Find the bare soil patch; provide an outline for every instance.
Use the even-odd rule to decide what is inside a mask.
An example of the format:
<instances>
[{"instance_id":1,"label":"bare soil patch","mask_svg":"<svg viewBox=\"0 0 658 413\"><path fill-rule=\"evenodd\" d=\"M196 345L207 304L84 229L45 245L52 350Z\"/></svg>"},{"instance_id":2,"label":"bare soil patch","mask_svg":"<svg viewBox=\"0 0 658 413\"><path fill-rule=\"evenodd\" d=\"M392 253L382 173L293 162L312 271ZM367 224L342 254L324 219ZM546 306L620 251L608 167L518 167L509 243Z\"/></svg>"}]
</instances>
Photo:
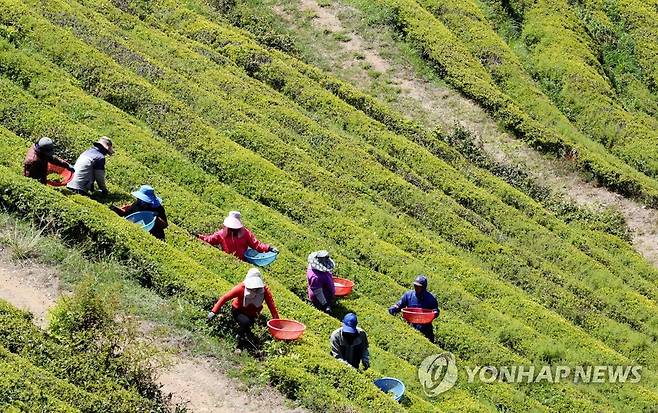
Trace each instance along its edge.
<instances>
[{"instance_id":1,"label":"bare soil patch","mask_svg":"<svg viewBox=\"0 0 658 413\"><path fill-rule=\"evenodd\" d=\"M59 282L56 271L48 267L27 261L17 262L13 261L6 250L0 250L0 297L18 308L31 312L34 316L34 322L43 329L47 323L47 312L55 303L58 293Z\"/></svg>"},{"instance_id":2,"label":"bare soil patch","mask_svg":"<svg viewBox=\"0 0 658 413\"><path fill-rule=\"evenodd\" d=\"M174 402L188 402L187 406L192 412L201 413L209 413L256 412L256 411L282 413L303 412L302 408L292 409L286 406L286 400L278 393L270 388L256 391L245 388L237 379L231 378L217 370L212 359L200 357L191 358L177 357L174 364L162 373L159 380L163 385L163 391L174 394Z\"/></svg>"},{"instance_id":3,"label":"bare soil patch","mask_svg":"<svg viewBox=\"0 0 658 413\"><path fill-rule=\"evenodd\" d=\"M299 408L289 408L287 400L273 388L249 389L237 379L233 379L218 368L219 361L208 357L187 356L184 351L191 343L184 337L155 337L152 333L159 327L156 323L144 322L140 331L146 335L145 339L157 343L159 348L165 348L174 354L169 361L158 373L164 392L172 394L172 401L186 403L189 411L199 413L240 413L257 411L283 413L301 413L306 410ZM54 306L60 291L57 271L53 268L28 261L18 261L12 260L8 251L0 249L0 297L18 308L25 309L33 314L35 323L42 328L46 327L48 310Z\"/></svg>"}]
</instances>

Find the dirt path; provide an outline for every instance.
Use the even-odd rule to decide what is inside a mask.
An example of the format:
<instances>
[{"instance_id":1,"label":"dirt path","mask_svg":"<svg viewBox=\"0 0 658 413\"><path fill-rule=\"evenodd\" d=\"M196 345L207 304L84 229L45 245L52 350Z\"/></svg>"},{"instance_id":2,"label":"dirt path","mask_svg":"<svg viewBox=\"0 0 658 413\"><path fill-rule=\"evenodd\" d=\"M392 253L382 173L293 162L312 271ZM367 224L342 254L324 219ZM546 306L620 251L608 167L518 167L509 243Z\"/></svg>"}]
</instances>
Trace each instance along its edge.
<instances>
[{"instance_id":1,"label":"dirt path","mask_svg":"<svg viewBox=\"0 0 658 413\"><path fill-rule=\"evenodd\" d=\"M390 103L390 105L429 127L439 127L448 131L458 124L481 138L486 151L501 162L518 165L551 189L566 196L580 205L596 208L614 208L622 213L632 232L634 248L658 268L658 212L587 181L565 161L555 160L540 154L502 129L476 104L440 82L426 79L417 73L413 65L401 58L404 54L392 40L390 34L365 28L359 11L337 2L321 7L316 0L301 0L298 7L304 16L311 16L311 25L330 39L337 33L342 33L341 41L317 41L313 43L315 56L323 68ZM299 32L304 31L292 15L281 7L275 7L274 11ZM393 89L386 89L380 85L392 85ZM392 58L382 57L385 53Z\"/></svg>"},{"instance_id":2,"label":"dirt path","mask_svg":"<svg viewBox=\"0 0 658 413\"><path fill-rule=\"evenodd\" d=\"M34 323L44 329L47 324L47 312L55 303L58 293L58 280L56 272L47 267L27 262L19 264L12 261L7 251L0 250L0 298L4 299L18 308L31 312L34 316Z\"/></svg>"},{"instance_id":3,"label":"dirt path","mask_svg":"<svg viewBox=\"0 0 658 413\"><path fill-rule=\"evenodd\" d=\"M217 361L207 357L186 356L183 348L184 344L174 338L165 342L160 336L151 340L178 351L166 368L161 371L159 379L165 393L172 393L172 402L185 402L189 412L200 413L240 413L251 412L302 413L306 411L301 408L292 409L288 407L289 402L282 395L272 388L252 390L245 387L239 380L229 377L219 369ZM21 262L12 261L7 251L0 249L0 297L17 307L32 312L35 317L35 323L42 328L46 327L47 312L55 303L60 292L57 271L51 268L27 261ZM150 327L146 331L156 329L156 325L147 323Z\"/></svg>"},{"instance_id":4,"label":"dirt path","mask_svg":"<svg viewBox=\"0 0 658 413\"><path fill-rule=\"evenodd\" d=\"M232 379L213 368L213 360L199 357L191 359L179 357L172 367L163 372L160 377L164 392L175 394L173 402L188 401L187 407L193 412L202 413L261 412L283 413L288 412L304 412L302 408L293 409L288 408L282 396L271 388L267 388L253 394L236 379Z\"/></svg>"}]
</instances>

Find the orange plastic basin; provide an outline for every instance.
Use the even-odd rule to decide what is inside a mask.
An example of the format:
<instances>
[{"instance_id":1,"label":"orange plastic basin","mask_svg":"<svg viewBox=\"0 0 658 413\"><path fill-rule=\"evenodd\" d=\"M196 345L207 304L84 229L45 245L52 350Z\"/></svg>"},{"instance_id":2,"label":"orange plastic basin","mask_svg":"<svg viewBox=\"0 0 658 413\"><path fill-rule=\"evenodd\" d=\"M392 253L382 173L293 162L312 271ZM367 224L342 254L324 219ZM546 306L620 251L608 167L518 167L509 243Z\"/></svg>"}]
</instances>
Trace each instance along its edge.
<instances>
[{"instance_id":1,"label":"orange plastic basin","mask_svg":"<svg viewBox=\"0 0 658 413\"><path fill-rule=\"evenodd\" d=\"M58 187L64 186L72 180L73 174L72 172L65 168L49 163L47 171L48 175L53 174L60 175L61 179L57 180L47 180L47 184L51 186Z\"/></svg>"},{"instance_id":2,"label":"orange plastic basin","mask_svg":"<svg viewBox=\"0 0 658 413\"><path fill-rule=\"evenodd\" d=\"M403 318L407 321L414 324L427 324L431 323L434 319L435 315L434 311L430 309L426 309L418 308L408 307L402 309Z\"/></svg>"},{"instance_id":3,"label":"orange plastic basin","mask_svg":"<svg viewBox=\"0 0 658 413\"><path fill-rule=\"evenodd\" d=\"M354 285L354 282L348 279L341 278L337 277L333 277L333 279L335 290L335 296L340 297L346 296L350 294Z\"/></svg>"},{"instance_id":4,"label":"orange plastic basin","mask_svg":"<svg viewBox=\"0 0 658 413\"><path fill-rule=\"evenodd\" d=\"M299 322L293 320L281 319L270 319L267 324L270 333L275 339L282 340L295 340L301 337L305 329L305 325Z\"/></svg>"}]
</instances>

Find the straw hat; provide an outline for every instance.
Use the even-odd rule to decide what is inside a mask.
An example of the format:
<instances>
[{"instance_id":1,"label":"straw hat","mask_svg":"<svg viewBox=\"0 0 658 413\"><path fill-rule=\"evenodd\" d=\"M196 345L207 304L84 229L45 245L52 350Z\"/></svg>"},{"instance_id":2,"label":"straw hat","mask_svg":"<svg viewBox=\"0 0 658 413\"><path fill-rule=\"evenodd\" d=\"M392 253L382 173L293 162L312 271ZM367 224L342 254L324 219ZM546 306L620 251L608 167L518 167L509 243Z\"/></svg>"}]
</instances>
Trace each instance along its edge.
<instances>
[{"instance_id":1,"label":"straw hat","mask_svg":"<svg viewBox=\"0 0 658 413\"><path fill-rule=\"evenodd\" d=\"M107 152L110 155L114 154L113 145L113 144L110 138L106 136L101 136L97 142L97 144L101 145Z\"/></svg>"},{"instance_id":2,"label":"straw hat","mask_svg":"<svg viewBox=\"0 0 658 413\"><path fill-rule=\"evenodd\" d=\"M308 262L311 267L312 268L318 271L325 272L331 272L335 267L335 262L331 259L328 251L324 250L312 252L308 257Z\"/></svg>"}]
</instances>

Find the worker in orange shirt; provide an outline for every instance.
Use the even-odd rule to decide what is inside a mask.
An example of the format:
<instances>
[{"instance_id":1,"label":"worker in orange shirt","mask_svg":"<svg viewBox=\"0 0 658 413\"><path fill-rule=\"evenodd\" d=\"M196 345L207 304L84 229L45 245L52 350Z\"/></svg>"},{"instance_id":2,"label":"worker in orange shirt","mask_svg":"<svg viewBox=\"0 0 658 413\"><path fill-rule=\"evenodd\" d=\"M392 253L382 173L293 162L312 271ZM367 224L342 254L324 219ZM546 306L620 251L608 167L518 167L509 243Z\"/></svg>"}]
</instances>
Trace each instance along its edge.
<instances>
[{"instance_id":1,"label":"worker in orange shirt","mask_svg":"<svg viewBox=\"0 0 658 413\"><path fill-rule=\"evenodd\" d=\"M243 282L242 281L225 294L220 297L208 314L208 321L211 321L225 303L232 299L232 315L238 324L238 347L243 347L247 340L247 336L251 331L252 327L263 308L264 301L268 307L273 318L278 319L279 315L272 295L270 289L264 284L260 270L256 268L251 268L248 272Z\"/></svg>"}]
</instances>

